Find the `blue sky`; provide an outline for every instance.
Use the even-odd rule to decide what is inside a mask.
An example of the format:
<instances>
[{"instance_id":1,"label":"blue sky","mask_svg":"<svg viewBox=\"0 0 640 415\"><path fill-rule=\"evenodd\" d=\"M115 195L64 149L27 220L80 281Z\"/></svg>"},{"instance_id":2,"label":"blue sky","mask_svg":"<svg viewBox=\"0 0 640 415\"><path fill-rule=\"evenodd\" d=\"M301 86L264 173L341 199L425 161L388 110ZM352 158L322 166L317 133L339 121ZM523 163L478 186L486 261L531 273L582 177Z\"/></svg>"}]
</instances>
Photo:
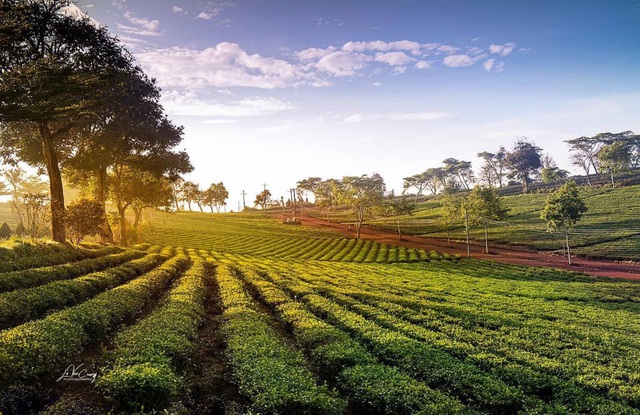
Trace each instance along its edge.
<instances>
[{"instance_id":1,"label":"blue sky","mask_svg":"<svg viewBox=\"0 0 640 415\"><path fill-rule=\"evenodd\" d=\"M297 180L312 176L331 178L377 172L385 178L388 189L402 190L402 178L439 165L447 156L470 161L476 170L481 166L476 153L497 150L501 144L510 149L516 138L526 136L550 154L562 168L573 170L564 140L607 131L640 130L640 0L586 1L290 1L80 0L76 6L118 36L149 75L156 78L163 91L162 103L173 122L185 126L185 146L196 169L187 177L204 187L222 180L230 192L229 208L235 210L242 190L247 191L251 202L265 182L276 198L287 193Z\"/></svg>"}]
</instances>

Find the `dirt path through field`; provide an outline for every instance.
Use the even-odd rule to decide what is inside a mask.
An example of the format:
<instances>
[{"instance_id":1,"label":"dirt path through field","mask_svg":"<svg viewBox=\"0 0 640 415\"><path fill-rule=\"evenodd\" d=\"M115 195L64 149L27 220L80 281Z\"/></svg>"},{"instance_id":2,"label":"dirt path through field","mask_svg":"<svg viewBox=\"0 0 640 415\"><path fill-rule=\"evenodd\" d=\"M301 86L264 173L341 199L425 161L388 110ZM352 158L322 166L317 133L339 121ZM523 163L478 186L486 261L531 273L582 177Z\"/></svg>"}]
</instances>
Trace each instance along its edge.
<instances>
[{"instance_id":1,"label":"dirt path through field","mask_svg":"<svg viewBox=\"0 0 640 415\"><path fill-rule=\"evenodd\" d=\"M517 250L513 248L502 246L490 245L490 254L484 253L484 245L472 244L470 253L473 258L527 266L557 268L585 273L589 275L640 280L640 265L601 260L592 260L581 258L572 258L573 265L569 266L565 257L542 252L527 250ZM361 238L387 244L434 251L451 254L457 254L463 257L467 255L466 245L462 243L451 242L451 247L444 239L410 236L402 236L401 241L396 233L369 228L365 226L361 231ZM303 226L307 226L332 230L341 233L346 236L355 237L356 233L355 228L342 224L305 216L302 222Z\"/></svg>"}]
</instances>

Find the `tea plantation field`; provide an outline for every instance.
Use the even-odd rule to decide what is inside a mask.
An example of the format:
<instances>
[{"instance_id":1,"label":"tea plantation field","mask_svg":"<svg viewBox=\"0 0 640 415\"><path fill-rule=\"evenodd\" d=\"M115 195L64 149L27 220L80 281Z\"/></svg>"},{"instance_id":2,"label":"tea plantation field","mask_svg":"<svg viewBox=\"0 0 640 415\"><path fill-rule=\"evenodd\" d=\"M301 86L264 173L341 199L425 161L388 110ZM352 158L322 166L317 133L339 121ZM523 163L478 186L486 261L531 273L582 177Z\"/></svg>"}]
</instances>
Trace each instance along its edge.
<instances>
[{"instance_id":1,"label":"tea plantation field","mask_svg":"<svg viewBox=\"0 0 640 415\"><path fill-rule=\"evenodd\" d=\"M109 413L248 414L640 414L640 284L632 282L589 277L567 272L448 257L436 254L344 239L329 233L278 223L255 214L157 214L147 242L128 249L37 247L55 252L34 262L16 260L0 272L0 410L4 414L105 414Z\"/></svg>"},{"instance_id":2,"label":"tea plantation field","mask_svg":"<svg viewBox=\"0 0 640 415\"><path fill-rule=\"evenodd\" d=\"M581 194L587 204L588 210L572 232L572 250L576 254L589 257L628 260L638 260L640 256L640 185L615 188L581 188ZM559 233L549 233L546 229L546 224L539 216L544 207L547 193L532 193L532 194L508 196L502 198L504 205L509 211L507 219L490 225L488 231L489 240L499 244L520 245L540 250L561 251L563 243L563 235ZM437 198L417 203L415 214L379 218L370 220L370 225L396 232L398 220L403 233L444 238L448 237L441 221L442 209ZM465 240L463 222L459 221L451 230L451 237L461 240ZM346 222L352 220L346 211L337 211L330 216L331 220ZM478 241L484 241L484 227L478 226L471 229L471 237ZM307 210L315 216L325 218L325 212Z\"/></svg>"}]
</instances>

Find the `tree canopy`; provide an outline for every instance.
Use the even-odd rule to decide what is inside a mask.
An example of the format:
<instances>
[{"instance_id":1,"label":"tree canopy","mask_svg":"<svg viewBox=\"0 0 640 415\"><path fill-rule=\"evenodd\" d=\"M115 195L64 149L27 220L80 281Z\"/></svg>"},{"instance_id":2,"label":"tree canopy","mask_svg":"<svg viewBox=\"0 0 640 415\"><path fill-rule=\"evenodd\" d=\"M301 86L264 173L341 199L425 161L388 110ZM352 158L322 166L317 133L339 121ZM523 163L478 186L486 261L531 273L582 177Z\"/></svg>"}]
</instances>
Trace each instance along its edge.
<instances>
[{"instance_id":1,"label":"tree canopy","mask_svg":"<svg viewBox=\"0 0 640 415\"><path fill-rule=\"evenodd\" d=\"M342 204L352 209L355 219L355 223L358 239L360 238L362 225L367 215L378 212L384 205L384 194L386 187L383 179L379 174L375 173L371 175L353 176L346 176L342 178L339 198Z\"/></svg>"},{"instance_id":2,"label":"tree canopy","mask_svg":"<svg viewBox=\"0 0 640 415\"><path fill-rule=\"evenodd\" d=\"M509 178L514 178L521 181L524 193L528 193L532 175L536 174L542 166L541 148L530 142L525 139L517 139L512 151L508 152L505 159L506 164L510 171L508 175Z\"/></svg>"},{"instance_id":3,"label":"tree canopy","mask_svg":"<svg viewBox=\"0 0 640 415\"><path fill-rule=\"evenodd\" d=\"M546 221L549 230L555 230L559 228L565 228L566 244L569 264L571 264L571 256L569 242L569 232L581 218L583 214L587 211L587 207L583 199L580 197L578 189L574 181L569 181L547 197L545 207L541 214L541 218Z\"/></svg>"}]
</instances>

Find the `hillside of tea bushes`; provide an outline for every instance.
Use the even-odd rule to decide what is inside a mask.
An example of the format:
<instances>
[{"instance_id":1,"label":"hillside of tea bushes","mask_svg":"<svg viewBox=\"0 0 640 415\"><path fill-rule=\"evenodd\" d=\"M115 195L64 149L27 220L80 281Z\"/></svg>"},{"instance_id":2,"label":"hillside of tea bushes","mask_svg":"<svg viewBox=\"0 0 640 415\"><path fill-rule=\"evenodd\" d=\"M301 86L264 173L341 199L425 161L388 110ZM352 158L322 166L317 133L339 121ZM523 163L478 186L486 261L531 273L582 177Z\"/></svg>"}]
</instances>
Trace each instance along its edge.
<instances>
[{"instance_id":1,"label":"hillside of tea bushes","mask_svg":"<svg viewBox=\"0 0 640 415\"><path fill-rule=\"evenodd\" d=\"M588 277L573 273L459 258L346 239L327 232L278 223L258 214L156 214L147 242L125 250L107 247L92 249L48 245L29 248L52 252L31 263L17 260L0 272L0 411L4 414L123 414L144 413L205 414L640 414L640 285L634 282ZM86 371L62 377L70 365L81 365Z\"/></svg>"}]
</instances>

